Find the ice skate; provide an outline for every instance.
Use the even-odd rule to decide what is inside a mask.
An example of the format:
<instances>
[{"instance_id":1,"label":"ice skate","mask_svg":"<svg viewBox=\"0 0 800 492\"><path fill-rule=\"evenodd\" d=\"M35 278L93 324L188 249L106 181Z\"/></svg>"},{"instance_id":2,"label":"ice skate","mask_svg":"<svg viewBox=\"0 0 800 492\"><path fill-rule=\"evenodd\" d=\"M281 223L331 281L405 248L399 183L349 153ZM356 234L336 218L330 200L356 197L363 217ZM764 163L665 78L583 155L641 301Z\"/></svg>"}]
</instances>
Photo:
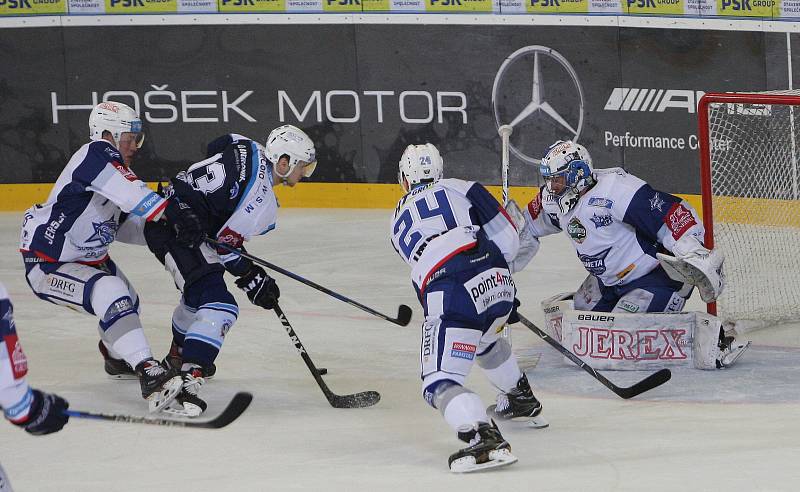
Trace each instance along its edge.
<instances>
[{"instance_id":1,"label":"ice skate","mask_svg":"<svg viewBox=\"0 0 800 492\"><path fill-rule=\"evenodd\" d=\"M183 364L182 355L182 348L173 341L169 352L162 362L165 366L174 368L179 372ZM205 379L209 379L213 378L216 372L216 367L213 363L209 366L203 368L204 376Z\"/></svg>"},{"instance_id":2,"label":"ice skate","mask_svg":"<svg viewBox=\"0 0 800 492\"><path fill-rule=\"evenodd\" d=\"M104 368L109 378L130 380L138 378L133 369L127 362L122 359L113 358L109 353L102 340L100 340L98 346L100 352L103 356L104 360Z\"/></svg>"},{"instance_id":3,"label":"ice skate","mask_svg":"<svg viewBox=\"0 0 800 492\"><path fill-rule=\"evenodd\" d=\"M150 412L156 412L162 409L176 398L181 389L181 379L175 370L166 368L157 361L153 359L147 359L137 365L135 372L140 382L143 397L149 402L149 408Z\"/></svg>"},{"instance_id":4,"label":"ice skate","mask_svg":"<svg viewBox=\"0 0 800 492\"><path fill-rule=\"evenodd\" d=\"M720 342L720 355L716 362L717 367L718 369L727 368L733 365L744 353L750 345L751 341L742 342L738 341L732 336L724 336Z\"/></svg>"},{"instance_id":5,"label":"ice skate","mask_svg":"<svg viewBox=\"0 0 800 492\"><path fill-rule=\"evenodd\" d=\"M199 397L199 391L205 381L204 377L203 368L193 363L192 367L185 371L181 371L182 384L180 392L170 405L164 409L164 412L183 417L197 417L203 413L206 409L207 405L205 401Z\"/></svg>"},{"instance_id":6,"label":"ice skate","mask_svg":"<svg viewBox=\"0 0 800 492\"><path fill-rule=\"evenodd\" d=\"M496 425L487 423L479 423L476 429L466 432L458 432L459 439L468 443L469 446L451 455L448 461L451 472L466 473L510 465L518 460L512 453L509 443L505 441Z\"/></svg>"},{"instance_id":7,"label":"ice skate","mask_svg":"<svg viewBox=\"0 0 800 492\"><path fill-rule=\"evenodd\" d=\"M504 420L527 421L528 426L535 428L541 428L548 427L549 423L540 414L542 410L542 405L534 396L525 374L524 373L517 383L516 387L507 393L502 393L498 395L496 404L488 407L487 413L499 419Z\"/></svg>"}]
</instances>

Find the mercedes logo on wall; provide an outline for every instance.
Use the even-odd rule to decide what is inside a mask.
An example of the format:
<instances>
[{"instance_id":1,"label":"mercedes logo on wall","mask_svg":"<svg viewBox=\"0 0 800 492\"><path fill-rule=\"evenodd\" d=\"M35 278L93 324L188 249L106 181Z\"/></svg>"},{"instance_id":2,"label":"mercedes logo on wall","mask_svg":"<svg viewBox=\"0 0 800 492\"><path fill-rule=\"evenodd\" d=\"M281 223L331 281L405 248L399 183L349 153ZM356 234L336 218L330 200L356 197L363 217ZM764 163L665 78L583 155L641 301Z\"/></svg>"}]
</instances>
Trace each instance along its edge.
<instances>
[{"instance_id":1,"label":"mercedes logo on wall","mask_svg":"<svg viewBox=\"0 0 800 492\"><path fill-rule=\"evenodd\" d=\"M507 57L497 72L492 89L492 104L496 126L511 125L514 130L510 140L510 151L524 162L538 165L546 149L557 140L578 140L582 131L584 116L584 94L576 72L564 56L551 48L538 45L522 47Z\"/></svg>"}]
</instances>

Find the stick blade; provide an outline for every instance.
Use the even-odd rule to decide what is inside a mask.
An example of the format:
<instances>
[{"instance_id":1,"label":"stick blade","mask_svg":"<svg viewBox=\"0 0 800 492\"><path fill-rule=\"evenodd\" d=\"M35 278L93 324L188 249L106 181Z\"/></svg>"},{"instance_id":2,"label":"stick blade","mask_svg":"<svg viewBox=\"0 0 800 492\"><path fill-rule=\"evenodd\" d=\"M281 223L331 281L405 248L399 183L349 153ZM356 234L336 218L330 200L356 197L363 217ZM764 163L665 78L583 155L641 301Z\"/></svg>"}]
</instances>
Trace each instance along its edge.
<instances>
[{"instance_id":1,"label":"stick blade","mask_svg":"<svg viewBox=\"0 0 800 492\"><path fill-rule=\"evenodd\" d=\"M615 392L624 399L629 399L659 386L665 383L671 379L671 371L665 368L658 371L630 387L621 389Z\"/></svg>"},{"instance_id":2,"label":"stick blade","mask_svg":"<svg viewBox=\"0 0 800 492\"><path fill-rule=\"evenodd\" d=\"M330 404L335 408L361 408L373 406L379 402L381 398L380 394L375 391L366 391L348 395L335 395L329 399Z\"/></svg>"},{"instance_id":3,"label":"stick blade","mask_svg":"<svg viewBox=\"0 0 800 492\"><path fill-rule=\"evenodd\" d=\"M216 429L225 427L237 419L249 406L253 399L253 395L248 392L239 392L234 395L231 401L223 411L218 416L211 420L206 422L196 422L198 423L189 422L190 426L197 427L212 428Z\"/></svg>"},{"instance_id":4,"label":"stick blade","mask_svg":"<svg viewBox=\"0 0 800 492\"><path fill-rule=\"evenodd\" d=\"M411 308L407 305L401 304L398 310L397 323L401 326L407 326L411 319L413 312Z\"/></svg>"}]
</instances>

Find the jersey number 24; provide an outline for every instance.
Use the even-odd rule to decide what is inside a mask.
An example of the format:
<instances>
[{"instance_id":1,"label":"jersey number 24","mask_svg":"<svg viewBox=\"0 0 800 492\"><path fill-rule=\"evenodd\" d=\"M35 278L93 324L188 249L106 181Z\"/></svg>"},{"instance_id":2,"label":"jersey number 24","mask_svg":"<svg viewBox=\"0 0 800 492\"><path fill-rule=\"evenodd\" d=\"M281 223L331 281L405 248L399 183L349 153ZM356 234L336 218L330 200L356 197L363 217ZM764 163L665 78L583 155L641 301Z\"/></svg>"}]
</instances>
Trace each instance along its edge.
<instances>
[{"instance_id":1,"label":"jersey number 24","mask_svg":"<svg viewBox=\"0 0 800 492\"><path fill-rule=\"evenodd\" d=\"M439 217L444 221L444 227L441 232L457 227L457 223L445 191L441 189L433 193L435 204L431 209L425 195L416 199L412 206L406 206L395 222L393 228L393 234L397 240L402 255L408 260L413 253L419 241L423 239L422 233L417 230L419 222L428 219ZM412 214L412 208L416 210L416 214Z\"/></svg>"}]
</instances>

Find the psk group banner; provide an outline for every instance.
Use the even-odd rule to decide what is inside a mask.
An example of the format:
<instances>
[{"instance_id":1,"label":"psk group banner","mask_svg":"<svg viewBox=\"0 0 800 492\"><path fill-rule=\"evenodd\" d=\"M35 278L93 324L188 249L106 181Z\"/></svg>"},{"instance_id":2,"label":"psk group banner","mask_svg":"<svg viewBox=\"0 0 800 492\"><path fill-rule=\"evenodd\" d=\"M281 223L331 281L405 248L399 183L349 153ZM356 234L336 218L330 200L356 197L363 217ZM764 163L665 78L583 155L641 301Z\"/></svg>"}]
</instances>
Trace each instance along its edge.
<instances>
[{"instance_id":1,"label":"psk group banner","mask_svg":"<svg viewBox=\"0 0 800 492\"><path fill-rule=\"evenodd\" d=\"M577 139L591 150L597 167L623 166L662 188L685 193L699 193L695 104L705 91L753 91L788 87L787 50L785 34L686 30L669 30L599 27L376 25L343 25L257 25L28 28L0 30L0 66L15 68L0 73L0 182L54 182L72 152L87 141L89 108L103 99L119 100L139 109L148 136L134 166L137 174L149 180L163 179L203 157L205 144L222 133L237 132L262 141L273 127L287 123L303 127L316 142L320 164L312 180L330 182L395 183L399 156L407 144L432 142L442 150L448 175L497 185L500 180L500 143L496 127L513 123L511 185L537 185L537 163L544 150L556 139ZM147 40L147 49L118 49L141 46Z\"/></svg>"}]
</instances>

